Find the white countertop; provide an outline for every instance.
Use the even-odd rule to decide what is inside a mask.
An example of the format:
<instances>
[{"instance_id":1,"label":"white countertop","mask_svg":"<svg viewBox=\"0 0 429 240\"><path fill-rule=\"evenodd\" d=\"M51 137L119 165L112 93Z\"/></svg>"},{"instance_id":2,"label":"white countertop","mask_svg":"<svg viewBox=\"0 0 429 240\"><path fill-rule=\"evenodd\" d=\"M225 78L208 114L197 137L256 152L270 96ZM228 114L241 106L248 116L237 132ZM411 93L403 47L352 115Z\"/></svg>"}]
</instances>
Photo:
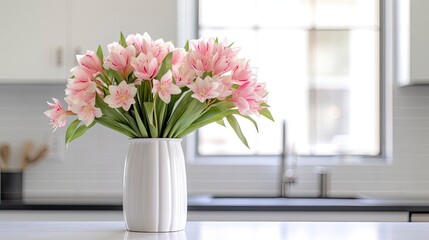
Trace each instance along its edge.
<instances>
[{"instance_id":1,"label":"white countertop","mask_svg":"<svg viewBox=\"0 0 429 240\"><path fill-rule=\"evenodd\" d=\"M144 239L151 240L234 240L242 239L251 240L255 239L272 240L364 240L406 240L429 239L429 223L396 223L352 222L347 223L331 222L252 222L188 222L185 231L169 233L145 233L127 232L123 221L0 221L0 239L16 240L20 239L71 240L95 240L99 239L108 240L132 240Z\"/></svg>"}]
</instances>

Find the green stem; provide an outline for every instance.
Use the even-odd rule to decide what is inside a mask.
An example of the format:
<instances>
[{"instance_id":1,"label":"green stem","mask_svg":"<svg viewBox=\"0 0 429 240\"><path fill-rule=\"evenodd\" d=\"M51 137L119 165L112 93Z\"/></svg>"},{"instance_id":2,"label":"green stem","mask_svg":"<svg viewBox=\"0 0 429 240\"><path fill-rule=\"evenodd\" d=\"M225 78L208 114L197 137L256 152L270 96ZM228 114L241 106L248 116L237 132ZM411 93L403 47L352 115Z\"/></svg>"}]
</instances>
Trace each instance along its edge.
<instances>
[{"instance_id":1,"label":"green stem","mask_svg":"<svg viewBox=\"0 0 429 240\"><path fill-rule=\"evenodd\" d=\"M154 119L154 124L157 130L158 128L157 124L158 126L156 111L156 104L157 100L156 102L157 97L155 93L154 95L153 108L153 112L152 112Z\"/></svg>"}]
</instances>

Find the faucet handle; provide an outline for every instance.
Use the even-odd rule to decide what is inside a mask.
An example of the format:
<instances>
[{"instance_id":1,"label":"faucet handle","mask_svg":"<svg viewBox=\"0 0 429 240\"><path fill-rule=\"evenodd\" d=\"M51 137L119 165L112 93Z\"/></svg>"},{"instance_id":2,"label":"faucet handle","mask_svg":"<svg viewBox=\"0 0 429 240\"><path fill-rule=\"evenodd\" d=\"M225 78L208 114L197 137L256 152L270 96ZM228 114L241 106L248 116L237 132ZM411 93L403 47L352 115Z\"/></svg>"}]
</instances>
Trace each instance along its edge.
<instances>
[{"instance_id":1,"label":"faucet handle","mask_svg":"<svg viewBox=\"0 0 429 240\"><path fill-rule=\"evenodd\" d=\"M295 183L297 177L296 172L294 169L286 169L286 170L283 175L283 182L286 183L292 184Z\"/></svg>"}]
</instances>

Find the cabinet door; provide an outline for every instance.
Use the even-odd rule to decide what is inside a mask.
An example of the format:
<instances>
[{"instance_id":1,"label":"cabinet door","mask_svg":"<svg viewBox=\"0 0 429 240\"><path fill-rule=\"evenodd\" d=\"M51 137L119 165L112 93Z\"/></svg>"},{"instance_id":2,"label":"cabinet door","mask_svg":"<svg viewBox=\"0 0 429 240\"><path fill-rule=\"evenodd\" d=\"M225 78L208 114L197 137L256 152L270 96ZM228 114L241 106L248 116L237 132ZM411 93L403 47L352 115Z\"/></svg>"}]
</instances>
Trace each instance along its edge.
<instances>
[{"instance_id":1,"label":"cabinet door","mask_svg":"<svg viewBox=\"0 0 429 240\"><path fill-rule=\"evenodd\" d=\"M20 83L27 82L31 83L48 82L65 82L65 78L66 74L64 61L66 34L66 9L65 0L39 0L35 1L21 0L1 0L0 5L0 83Z\"/></svg>"},{"instance_id":2,"label":"cabinet door","mask_svg":"<svg viewBox=\"0 0 429 240\"><path fill-rule=\"evenodd\" d=\"M72 47L73 55L86 52L87 49L95 51L100 44L105 52L107 49L107 44L119 41L119 35L121 31L126 36L132 33L142 33L147 32L151 35L152 39L162 38L166 41L175 41L177 28L177 1L173 0L163 0L159 1L147 0L125 0L121 1L111 0L73 0L71 3L71 16L72 20L71 31ZM74 59L73 65L77 64Z\"/></svg>"}]
</instances>

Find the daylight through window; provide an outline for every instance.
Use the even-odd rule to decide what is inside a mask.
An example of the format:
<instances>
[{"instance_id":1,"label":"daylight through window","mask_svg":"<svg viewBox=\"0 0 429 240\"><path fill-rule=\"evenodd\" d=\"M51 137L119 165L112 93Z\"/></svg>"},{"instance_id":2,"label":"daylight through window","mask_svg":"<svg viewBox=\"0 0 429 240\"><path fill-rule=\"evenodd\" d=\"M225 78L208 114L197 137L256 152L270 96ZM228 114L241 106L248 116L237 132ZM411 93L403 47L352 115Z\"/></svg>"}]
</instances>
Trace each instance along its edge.
<instances>
[{"instance_id":1,"label":"daylight through window","mask_svg":"<svg viewBox=\"0 0 429 240\"><path fill-rule=\"evenodd\" d=\"M268 100L276 122L272 123L264 118L257 118L261 132L255 132L253 125L246 120L241 121L242 127L252 149L247 149L237 138L232 130L213 123L201 129L198 133L197 152L202 155L278 155L281 151L282 122L286 119L288 144L300 155L333 155L344 154L373 156L380 154L380 114L381 110L380 83L380 26L379 1L374 0L199 0L199 34L204 37L213 36L233 42L240 47L242 55L250 58L260 80L267 83L269 94Z\"/></svg>"}]
</instances>

